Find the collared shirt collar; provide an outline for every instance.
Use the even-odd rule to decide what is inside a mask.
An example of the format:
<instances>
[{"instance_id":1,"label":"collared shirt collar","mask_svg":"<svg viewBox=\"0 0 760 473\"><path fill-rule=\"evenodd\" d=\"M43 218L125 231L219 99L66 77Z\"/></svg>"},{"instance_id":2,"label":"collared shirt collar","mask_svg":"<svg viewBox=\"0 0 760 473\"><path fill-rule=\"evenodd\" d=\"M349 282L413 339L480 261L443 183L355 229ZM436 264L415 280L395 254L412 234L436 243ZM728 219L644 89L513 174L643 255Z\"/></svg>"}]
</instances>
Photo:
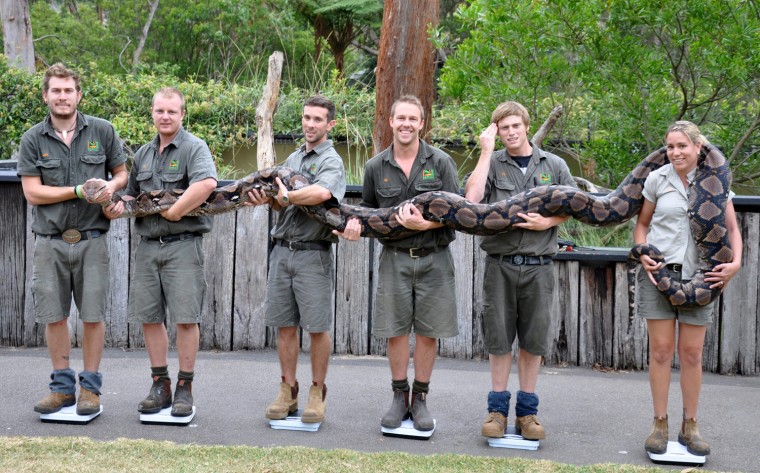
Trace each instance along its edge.
<instances>
[{"instance_id":1,"label":"collared shirt collar","mask_svg":"<svg viewBox=\"0 0 760 473\"><path fill-rule=\"evenodd\" d=\"M186 132L182 125L173 139L166 147L167 148L171 146L177 148L182 141L184 140ZM157 134L154 139L150 142L150 146L151 146L157 150L160 149L160 136Z\"/></svg>"},{"instance_id":2,"label":"collared shirt collar","mask_svg":"<svg viewBox=\"0 0 760 473\"><path fill-rule=\"evenodd\" d=\"M332 139L327 139L316 146L309 151L306 150L306 145L305 143L298 148L304 157L312 153L317 154L315 155L320 155L327 150L333 147Z\"/></svg>"},{"instance_id":3,"label":"collared shirt collar","mask_svg":"<svg viewBox=\"0 0 760 473\"><path fill-rule=\"evenodd\" d=\"M431 147L423 140L418 138L419 146L417 154L415 160L419 159L423 164L433 153ZM393 148L394 146L392 142L391 145L384 151L383 160L390 162L395 162L394 157Z\"/></svg>"},{"instance_id":4,"label":"collared shirt collar","mask_svg":"<svg viewBox=\"0 0 760 473\"><path fill-rule=\"evenodd\" d=\"M89 121L85 115L77 111L76 125L75 127L78 132L89 125ZM52 119L50 114L48 114L44 121L45 125L43 133L53 136L55 136L55 130L52 124Z\"/></svg>"}]
</instances>

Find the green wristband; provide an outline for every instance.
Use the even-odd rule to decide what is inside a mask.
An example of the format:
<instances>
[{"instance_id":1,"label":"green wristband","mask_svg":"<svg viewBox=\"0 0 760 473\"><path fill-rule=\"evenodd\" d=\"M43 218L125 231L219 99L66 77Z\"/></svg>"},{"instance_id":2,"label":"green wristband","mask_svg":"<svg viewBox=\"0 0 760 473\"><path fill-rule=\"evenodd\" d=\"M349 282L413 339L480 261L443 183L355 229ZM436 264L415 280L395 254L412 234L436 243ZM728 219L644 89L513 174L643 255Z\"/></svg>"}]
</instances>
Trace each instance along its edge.
<instances>
[{"instance_id":1,"label":"green wristband","mask_svg":"<svg viewBox=\"0 0 760 473\"><path fill-rule=\"evenodd\" d=\"M85 198L82 190L83 186L82 185L79 185L75 186L75 192L76 196L80 199L84 199Z\"/></svg>"}]
</instances>

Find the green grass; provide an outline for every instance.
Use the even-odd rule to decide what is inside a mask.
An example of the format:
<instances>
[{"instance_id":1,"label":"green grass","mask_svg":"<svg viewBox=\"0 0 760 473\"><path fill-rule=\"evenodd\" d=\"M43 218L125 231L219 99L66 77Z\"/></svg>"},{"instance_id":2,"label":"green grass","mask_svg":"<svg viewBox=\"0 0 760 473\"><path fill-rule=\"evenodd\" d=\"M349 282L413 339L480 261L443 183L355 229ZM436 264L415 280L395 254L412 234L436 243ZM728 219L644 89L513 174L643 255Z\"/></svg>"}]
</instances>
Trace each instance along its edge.
<instances>
[{"instance_id":1,"label":"green grass","mask_svg":"<svg viewBox=\"0 0 760 473\"><path fill-rule=\"evenodd\" d=\"M180 445L165 441L119 439L115 441L102 442L80 437L29 438L25 437L0 437L0 472L73 472L81 473L118 471L141 472L289 472L344 472L359 473L406 472L422 473L429 472L458 472L593 473L638 472L665 472L669 470L657 468L608 464L588 466L575 466L542 460L483 457L450 454L425 456L394 452L365 453L342 449L324 450L301 447L284 447L264 448L241 446L218 446Z\"/></svg>"}]
</instances>

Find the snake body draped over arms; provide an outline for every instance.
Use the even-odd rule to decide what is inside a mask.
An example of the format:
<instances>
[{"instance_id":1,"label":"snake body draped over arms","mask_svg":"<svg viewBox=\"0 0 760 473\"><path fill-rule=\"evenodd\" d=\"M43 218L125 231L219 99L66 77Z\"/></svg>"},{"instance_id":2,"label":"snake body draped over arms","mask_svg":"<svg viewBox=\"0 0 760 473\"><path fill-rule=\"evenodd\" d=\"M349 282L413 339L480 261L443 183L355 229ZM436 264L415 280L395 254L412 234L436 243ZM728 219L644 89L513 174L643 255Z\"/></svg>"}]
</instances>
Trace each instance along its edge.
<instances>
[{"instance_id":1,"label":"snake body draped over arms","mask_svg":"<svg viewBox=\"0 0 760 473\"><path fill-rule=\"evenodd\" d=\"M513 224L524 221L516 214L534 212L546 216L569 216L589 225L600 226L620 224L637 215L643 203L642 190L648 174L668 162L665 148L652 153L639 163L614 191L604 196L594 195L569 186L539 186L505 200L489 204L471 203L459 194L435 191L421 194L394 207L376 209L343 204L333 198L319 205L301 207L308 215L327 226L340 231L344 230L349 218L358 218L362 226L362 236L389 239L399 239L415 233L399 224L397 218L399 208L407 203L415 205L426 220L435 221L461 232L476 235L493 235L513 229ZM724 214L731 177L726 159L713 145L705 144L699 159L698 171L689 194L689 202L692 231L700 253L700 265L696 276L688 283L673 282L664 267L655 274L659 289L677 306L706 305L720 293L719 289L710 290L704 279L704 272L723 262L731 261L732 254L728 241ZM243 208L248 199L247 192L255 188L273 197L279 190L274 177L278 177L289 190L301 189L311 183L307 177L289 168L277 166L258 171L228 185L215 189L205 202L188 214L192 216L214 215ZM156 213L168 208L182 196L183 190L159 190L140 194L133 200L124 200L116 194L112 201L124 201L125 210L121 217L139 217ZM655 247L638 245L632 251L628 261L634 265L642 251L657 260L659 252ZM100 187L96 181L88 181L83 190L90 196L96 195Z\"/></svg>"}]
</instances>

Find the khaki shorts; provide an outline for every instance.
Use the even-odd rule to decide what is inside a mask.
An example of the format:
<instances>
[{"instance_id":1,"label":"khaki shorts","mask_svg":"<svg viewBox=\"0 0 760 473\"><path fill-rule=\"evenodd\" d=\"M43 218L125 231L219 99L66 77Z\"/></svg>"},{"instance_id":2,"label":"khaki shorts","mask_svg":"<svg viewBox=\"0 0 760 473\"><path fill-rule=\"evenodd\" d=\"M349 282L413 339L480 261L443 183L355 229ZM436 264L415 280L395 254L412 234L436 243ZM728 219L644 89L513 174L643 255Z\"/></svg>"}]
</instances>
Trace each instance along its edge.
<instances>
[{"instance_id":1,"label":"khaki shorts","mask_svg":"<svg viewBox=\"0 0 760 473\"><path fill-rule=\"evenodd\" d=\"M487 353L494 355L504 355L510 353L516 336L521 348L534 355L545 356L548 352L548 332L551 320L550 311L554 288L554 263L543 265L513 265L505 260L501 261L489 256L485 260L485 269L483 295L483 314L482 325Z\"/></svg>"},{"instance_id":2,"label":"khaki shorts","mask_svg":"<svg viewBox=\"0 0 760 473\"><path fill-rule=\"evenodd\" d=\"M334 272L332 251L308 250L293 250L277 245L270 254L270 266L267 284L267 292L265 304L265 325L275 327L288 327L299 326L311 333L331 332L334 309Z\"/></svg>"},{"instance_id":3,"label":"khaki shorts","mask_svg":"<svg viewBox=\"0 0 760 473\"><path fill-rule=\"evenodd\" d=\"M637 313L646 319L663 320L677 319L681 323L686 323L692 325L707 325L711 323L713 318L714 304L712 303L705 306L689 308L681 308L672 306L666 296L661 292L651 282L643 269L639 268L637 276L638 285L637 292ZM676 271L670 271L670 276L676 280L681 282L681 273Z\"/></svg>"},{"instance_id":4,"label":"khaki shorts","mask_svg":"<svg viewBox=\"0 0 760 473\"><path fill-rule=\"evenodd\" d=\"M196 237L165 243L142 239L137 248L134 261L135 266L130 287L129 302L129 318L130 322L149 323L162 323L169 317L172 323L177 324L200 323L204 298L207 286L205 279L204 266L203 237Z\"/></svg>"},{"instance_id":5,"label":"khaki shorts","mask_svg":"<svg viewBox=\"0 0 760 473\"><path fill-rule=\"evenodd\" d=\"M387 248L383 248L380 258L376 296L375 313L372 330L373 335L383 338L389 338L409 334L413 325L416 334L432 338L452 337L458 335L456 292L453 260L448 249L419 258L411 258L408 253Z\"/></svg>"},{"instance_id":6,"label":"khaki shorts","mask_svg":"<svg viewBox=\"0 0 760 473\"><path fill-rule=\"evenodd\" d=\"M34 246L32 292L37 322L43 324L58 322L68 317L71 307L72 293L81 318L85 322L97 322L104 321L109 291L109 253L105 234L96 238L80 241L74 244L69 244L62 240L37 235Z\"/></svg>"}]
</instances>

